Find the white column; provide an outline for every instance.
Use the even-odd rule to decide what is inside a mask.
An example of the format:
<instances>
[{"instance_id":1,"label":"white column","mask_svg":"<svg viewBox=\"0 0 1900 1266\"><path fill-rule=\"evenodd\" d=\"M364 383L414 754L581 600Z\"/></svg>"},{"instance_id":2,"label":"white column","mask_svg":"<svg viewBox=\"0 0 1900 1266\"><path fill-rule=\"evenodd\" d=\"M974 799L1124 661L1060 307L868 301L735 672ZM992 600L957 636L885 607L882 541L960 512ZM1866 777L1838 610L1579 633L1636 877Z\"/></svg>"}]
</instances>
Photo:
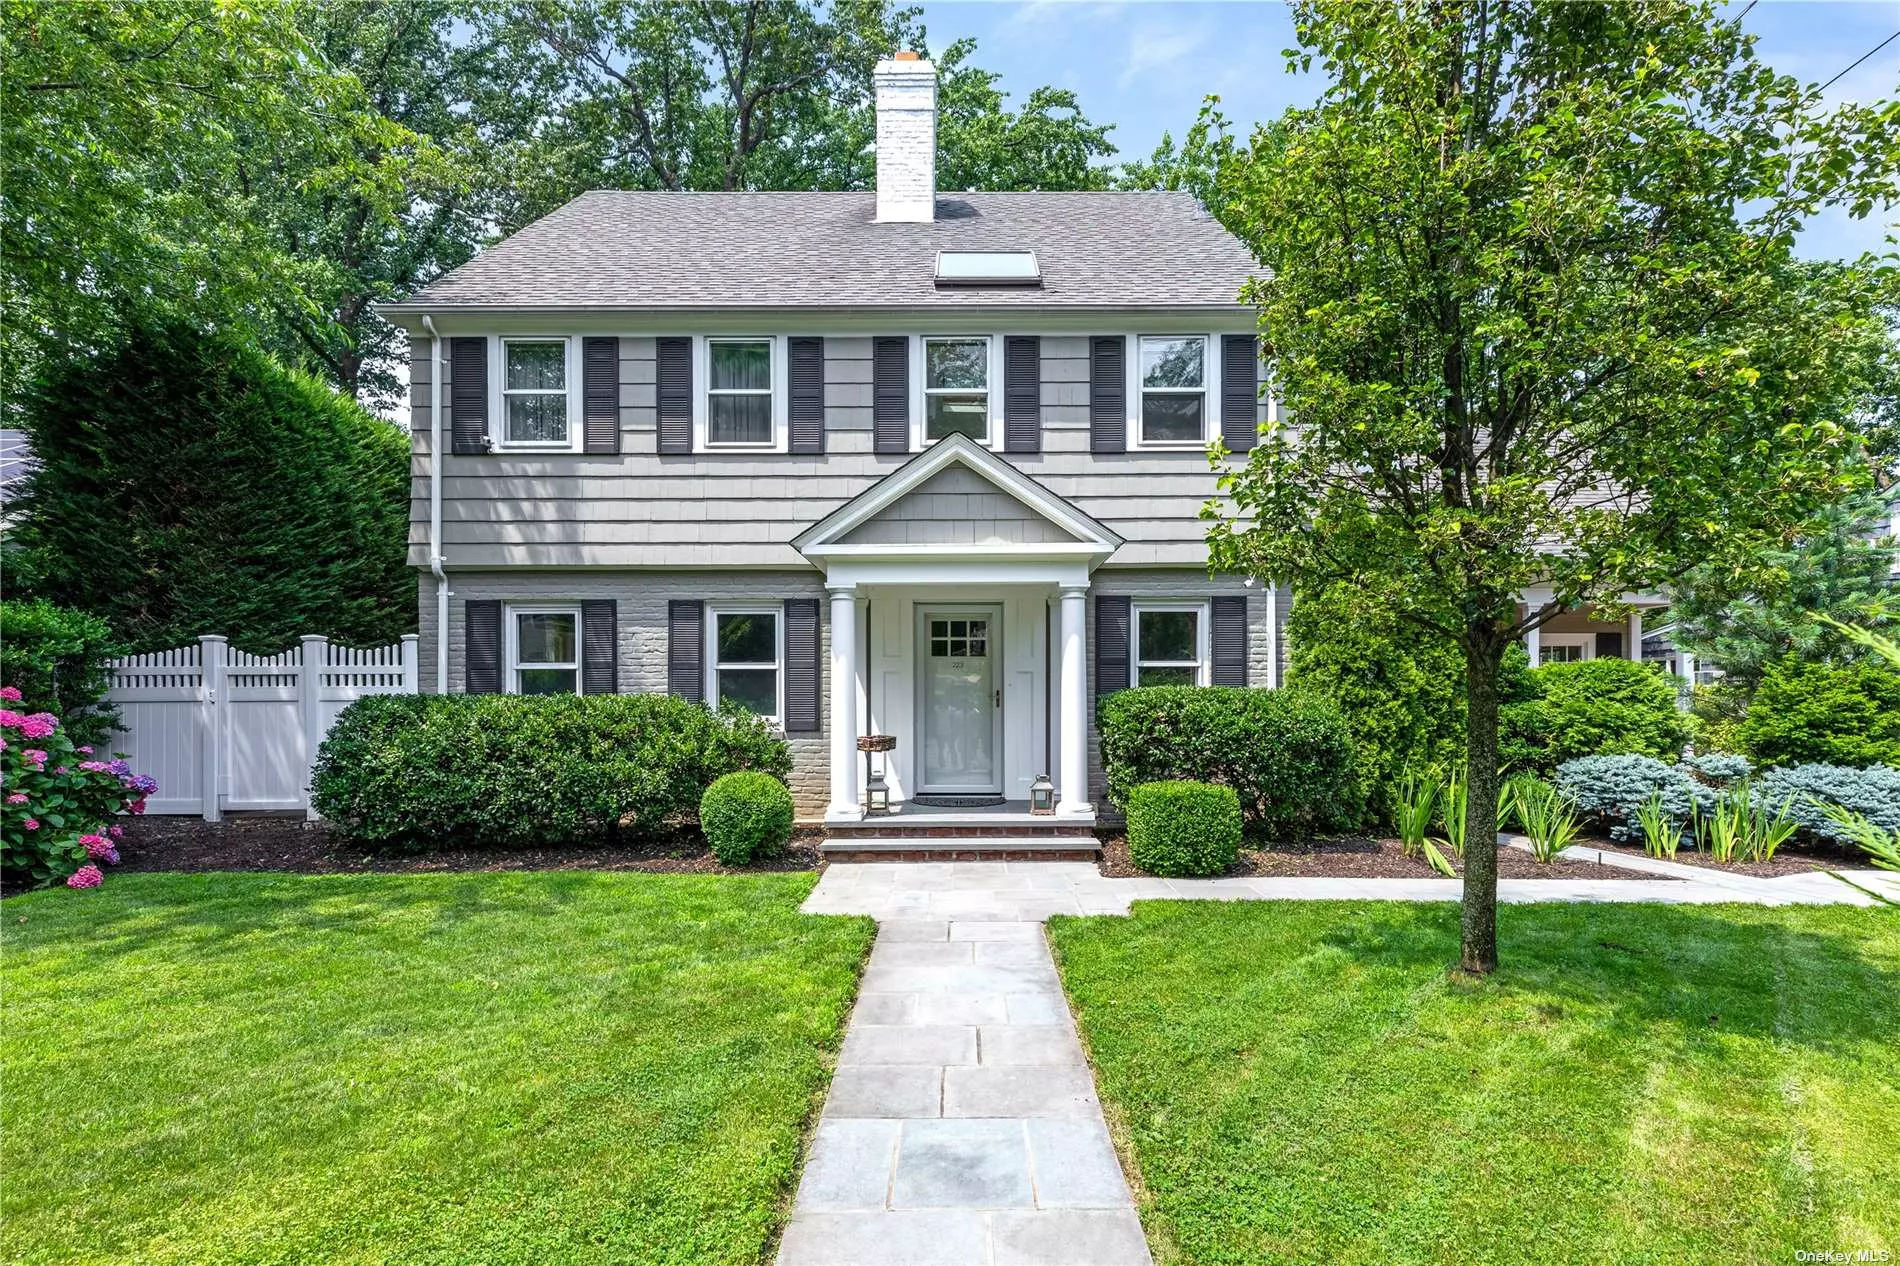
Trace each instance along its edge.
<instances>
[{"instance_id":1,"label":"white column","mask_svg":"<svg viewBox=\"0 0 1900 1266\"><path fill-rule=\"evenodd\" d=\"M310 803L311 777L325 730L323 719L321 688L324 670L327 664L328 638L320 635L306 635L301 638L301 650L298 674L301 726L303 734L303 767L301 787L307 819L315 821L318 816Z\"/></svg>"},{"instance_id":2,"label":"white column","mask_svg":"<svg viewBox=\"0 0 1900 1266\"><path fill-rule=\"evenodd\" d=\"M1628 619L1627 644L1626 657L1634 662L1643 662L1643 617L1641 609L1633 610Z\"/></svg>"},{"instance_id":3,"label":"white column","mask_svg":"<svg viewBox=\"0 0 1900 1266\"><path fill-rule=\"evenodd\" d=\"M1531 627L1525 634L1525 644L1530 662L1530 666L1534 668L1538 666L1540 658L1541 640L1541 627Z\"/></svg>"},{"instance_id":4,"label":"white column","mask_svg":"<svg viewBox=\"0 0 1900 1266\"><path fill-rule=\"evenodd\" d=\"M1072 587L1061 590L1059 708L1061 716L1057 815L1065 817L1091 817L1095 811L1087 799L1087 761L1088 705L1086 647L1086 589Z\"/></svg>"},{"instance_id":5,"label":"white column","mask_svg":"<svg viewBox=\"0 0 1900 1266\"><path fill-rule=\"evenodd\" d=\"M863 817L858 785L858 687L857 612L853 587L830 587L831 617L830 621L831 727L830 800L826 815L829 820L856 821Z\"/></svg>"}]
</instances>

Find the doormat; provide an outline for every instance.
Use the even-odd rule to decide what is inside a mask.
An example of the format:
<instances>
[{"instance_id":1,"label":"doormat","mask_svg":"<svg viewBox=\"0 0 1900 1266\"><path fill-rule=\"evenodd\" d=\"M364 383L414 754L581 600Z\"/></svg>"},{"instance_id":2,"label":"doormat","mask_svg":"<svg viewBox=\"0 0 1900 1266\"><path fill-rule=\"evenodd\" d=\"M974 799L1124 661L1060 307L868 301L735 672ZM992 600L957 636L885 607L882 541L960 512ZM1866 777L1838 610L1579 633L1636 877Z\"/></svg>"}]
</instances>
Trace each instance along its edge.
<instances>
[{"instance_id":1,"label":"doormat","mask_svg":"<svg viewBox=\"0 0 1900 1266\"><path fill-rule=\"evenodd\" d=\"M918 795L913 797L911 803L921 807L952 808L968 808L991 807L1006 804L1005 797L998 795Z\"/></svg>"}]
</instances>

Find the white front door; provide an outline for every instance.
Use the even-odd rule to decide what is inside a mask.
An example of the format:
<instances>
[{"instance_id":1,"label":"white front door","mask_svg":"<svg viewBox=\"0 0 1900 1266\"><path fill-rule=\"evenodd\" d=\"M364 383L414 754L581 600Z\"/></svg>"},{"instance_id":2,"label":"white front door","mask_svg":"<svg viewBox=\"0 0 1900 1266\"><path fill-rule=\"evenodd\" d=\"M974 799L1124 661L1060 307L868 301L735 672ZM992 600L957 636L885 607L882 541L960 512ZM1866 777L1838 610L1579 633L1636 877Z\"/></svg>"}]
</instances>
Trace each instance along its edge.
<instances>
[{"instance_id":1,"label":"white front door","mask_svg":"<svg viewBox=\"0 0 1900 1266\"><path fill-rule=\"evenodd\" d=\"M918 606L917 657L920 791L924 793L1000 793L1002 788L1000 673L996 664L1002 650L1001 609L996 606Z\"/></svg>"}]
</instances>

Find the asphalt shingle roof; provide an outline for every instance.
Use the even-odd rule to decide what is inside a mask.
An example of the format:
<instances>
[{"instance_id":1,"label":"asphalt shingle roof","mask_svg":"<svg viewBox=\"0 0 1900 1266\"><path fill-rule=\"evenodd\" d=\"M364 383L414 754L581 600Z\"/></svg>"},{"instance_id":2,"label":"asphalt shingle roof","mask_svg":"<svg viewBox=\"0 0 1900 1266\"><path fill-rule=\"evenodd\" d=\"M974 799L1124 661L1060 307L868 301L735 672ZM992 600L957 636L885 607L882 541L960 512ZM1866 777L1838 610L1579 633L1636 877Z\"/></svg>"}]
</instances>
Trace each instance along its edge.
<instances>
[{"instance_id":1,"label":"asphalt shingle roof","mask_svg":"<svg viewBox=\"0 0 1900 1266\"><path fill-rule=\"evenodd\" d=\"M1248 252L1185 192L1052 192L939 194L937 219L930 224L875 223L872 193L670 193L599 191L582 195L420 290L399 306L564 308L878 307L1232 307L1254 264ZM933 281L936 250L1035 250L1043 276L1042 288L979 287L938 289Z\"/></svg>"}]
</instances>

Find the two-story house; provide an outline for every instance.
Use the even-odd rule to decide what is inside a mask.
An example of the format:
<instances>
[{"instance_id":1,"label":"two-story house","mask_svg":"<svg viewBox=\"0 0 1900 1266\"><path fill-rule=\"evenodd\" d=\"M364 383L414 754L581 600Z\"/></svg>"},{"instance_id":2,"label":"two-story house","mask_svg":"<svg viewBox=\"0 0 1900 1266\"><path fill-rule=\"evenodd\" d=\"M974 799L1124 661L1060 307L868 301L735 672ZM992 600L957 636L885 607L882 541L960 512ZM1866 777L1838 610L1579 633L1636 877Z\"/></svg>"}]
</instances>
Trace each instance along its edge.
<instances>
[{"instance_id":1,"label":"two-story house","mask_svg":"<svg viewBox=\"0 0 1900 1266\"><path fill-rule=\"evenodd\" d=\"M789 736L800 808L843 824L863 816L862 734L894 735L898 744L873 767L896 806L1025 800L1040 774L1053 777L1060 820L1090 825L1101 783L1092 726L1096 696L1133 683L1279 684L1287 595L1269 585L1207 573L1201 504L1216 491L1206 448L1217 437L1244 454L1270 414L1250 311L1236 300L1253 260L1187 193L954 193L935 186L936 74L930 63L902 53L876 67L876 193L592 193L580 197L384 312L413 336L414 502L411 559L423 572L420 620L425 690L665 692L769 715ZM1621 630L1580 626L1568 636L1583 655Z\"/></svg>"}]
</instances>

